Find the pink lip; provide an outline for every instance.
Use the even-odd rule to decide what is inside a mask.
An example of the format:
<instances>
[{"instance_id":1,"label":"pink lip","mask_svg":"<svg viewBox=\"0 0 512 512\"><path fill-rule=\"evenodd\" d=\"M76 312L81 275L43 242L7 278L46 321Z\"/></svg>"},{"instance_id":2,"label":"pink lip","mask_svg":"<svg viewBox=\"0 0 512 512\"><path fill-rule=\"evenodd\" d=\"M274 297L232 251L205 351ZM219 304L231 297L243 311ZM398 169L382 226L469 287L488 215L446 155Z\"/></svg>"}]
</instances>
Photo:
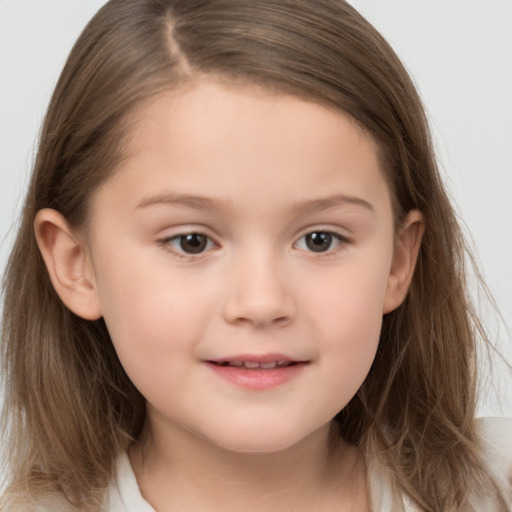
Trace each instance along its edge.
<instances>
[{"instance_id":1,"label":"pink lip","mask_svg":"<svg viewBox=\"0 0 512 512\"><path fill-rule=\"evenodd\" d=\"M251 355L247 354L204 361L218 376L236 385L247 389L256 390L264 390L273 388L285 383L301 373L310 361L296 360L281 354ZM278 366L274 368L249 368L234 366L221 366L227 362L243 362L263 364L276 362L285 362L290 364L286 366Z\"/></svg>"}]
</instances>

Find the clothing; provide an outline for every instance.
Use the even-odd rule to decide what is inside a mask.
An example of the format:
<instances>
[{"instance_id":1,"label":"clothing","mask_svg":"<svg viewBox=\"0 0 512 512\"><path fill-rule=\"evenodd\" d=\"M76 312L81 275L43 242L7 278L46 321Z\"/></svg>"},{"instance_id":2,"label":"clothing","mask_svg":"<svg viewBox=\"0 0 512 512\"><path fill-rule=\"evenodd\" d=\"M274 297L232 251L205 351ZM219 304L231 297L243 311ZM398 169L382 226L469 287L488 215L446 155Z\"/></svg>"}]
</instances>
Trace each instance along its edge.
<instances>
[{"instance_id":1,"label":"clothing","mask_svg":"<svg viewBox=\"0 0 512 512\"><path fill-rule=\"evenodd\" d=\"M478 421L482 437L483 448L489 469L500 487L507 489L512 478L512 419L498 418L485 418ZM103 512L156 512L140 493L135 476L126 453L122 453L117 460L117 476L106 497ZM392 491L391 478L385 468L379 466L373 461L367 461L369 485L372 508L372 512L417 512L417 508L405 497L395 495ZM31 509L26 506L14 506L2 508L2 512L70 512L69 505L62 497L53 497ZM470 496L469 500L476 512L499 512L496 504L488 501L479 496Z\"/></svg>"}]
</instances>

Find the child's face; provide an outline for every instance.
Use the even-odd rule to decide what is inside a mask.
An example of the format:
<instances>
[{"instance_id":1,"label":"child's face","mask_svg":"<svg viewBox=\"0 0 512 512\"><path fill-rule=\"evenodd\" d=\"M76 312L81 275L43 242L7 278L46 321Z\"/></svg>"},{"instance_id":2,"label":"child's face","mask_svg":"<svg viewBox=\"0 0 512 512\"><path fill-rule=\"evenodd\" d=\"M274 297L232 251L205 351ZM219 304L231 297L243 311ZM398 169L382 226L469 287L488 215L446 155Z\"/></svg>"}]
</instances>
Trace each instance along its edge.
<instances>
[{"instance_id":1,"label":"child's face","mask_svg":"<svg viewBox=\"0 0 512 512\"><path fill-rule=\"evenodd\" d=\"M286 448L325 428L354 395L368 373L376 351L383 313L394 307L387 291L393 256L393 219L389 193L372 143L348 118L298 98L269 95L255 88L229 88L205 81L184 91L168 93L144 108L138 117L126 159L112 179L101 188L93 202L90 252L101 310L123 366L148 403L148 417L153 425L196 434L215 444L238 451L271 451ZM277 368L244 368L251 365L280 362Z\"/></svg>"}]
</instances>

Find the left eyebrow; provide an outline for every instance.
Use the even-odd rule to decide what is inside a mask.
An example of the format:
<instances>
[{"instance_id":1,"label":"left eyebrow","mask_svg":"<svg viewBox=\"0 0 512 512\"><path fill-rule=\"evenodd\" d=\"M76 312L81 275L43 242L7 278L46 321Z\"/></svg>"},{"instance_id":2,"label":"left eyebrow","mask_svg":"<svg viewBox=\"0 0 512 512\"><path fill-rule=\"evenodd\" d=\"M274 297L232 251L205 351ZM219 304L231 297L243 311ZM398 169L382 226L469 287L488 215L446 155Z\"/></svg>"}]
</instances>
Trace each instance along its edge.
<instances>
[{"instance_id":1,"label":"left eyebrow","mask_svg":"<svg viewBox=\"0 0 512 512\"><path fill-rule=\"evenodd\" d=\"M369 202L361 198L339 194L323 198L298 203L294 206L294 210L304 214L309 214L328 209L335 206L347 204L361 207L371 212L374 212L374 206Z\"/></svg>"}]
</instances>

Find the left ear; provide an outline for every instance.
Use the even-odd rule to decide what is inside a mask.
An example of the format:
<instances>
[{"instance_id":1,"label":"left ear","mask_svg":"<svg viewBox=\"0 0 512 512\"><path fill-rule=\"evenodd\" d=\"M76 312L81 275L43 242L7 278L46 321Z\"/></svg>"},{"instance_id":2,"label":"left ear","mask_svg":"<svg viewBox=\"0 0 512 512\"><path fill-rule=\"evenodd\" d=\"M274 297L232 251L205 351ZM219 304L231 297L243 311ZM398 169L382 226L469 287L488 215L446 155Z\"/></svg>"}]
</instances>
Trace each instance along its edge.
<instances>
[{"instance_id":1,"label":"left ear","mask_svg":"<svg viewBox=\"0 0 512 512\"><path fill-rule=\"evenodd\" d=\"M403 223L396 236L393 255L387 287L383 310L383 314L389 313L398 307L404 300L407 294L414 271L424 230L424 219L422 214L417 210L411 210L407 215Z\"/></svg>"}]
</instances>

